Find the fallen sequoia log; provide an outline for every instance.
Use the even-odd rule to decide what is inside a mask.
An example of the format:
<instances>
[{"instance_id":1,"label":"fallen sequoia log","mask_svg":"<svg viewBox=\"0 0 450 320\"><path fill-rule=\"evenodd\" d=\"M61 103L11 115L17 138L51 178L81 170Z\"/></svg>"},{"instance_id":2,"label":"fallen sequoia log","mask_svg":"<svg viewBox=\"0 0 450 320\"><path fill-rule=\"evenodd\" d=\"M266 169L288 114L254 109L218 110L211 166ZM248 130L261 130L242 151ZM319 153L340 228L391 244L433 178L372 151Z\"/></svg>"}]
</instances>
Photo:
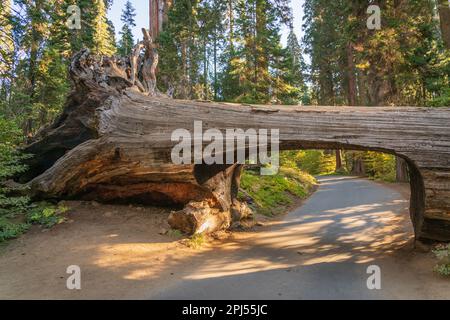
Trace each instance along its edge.
<instances>
[{"instance_id":1,"label":"fallen sequoia log","mask_svg":"<svg viewBox=\"0 0 450 320\"><path fill-rule=\"evenodd\" d=\"M192 132L195 121L202 121L203 130L217 129L223 132L229 128L252 129L279 129L280 150L312 148L331 149L372 150L392 153L405 159L409 166L411 185L410 213L417 239L450 240L450 108L441 109L398 107L320 107L262 106L177 100L171 99L157 92L154 81L154 55L138 55L141 48L152 50L151 40L147 39L126 61L96 57L83 50L74 57L70 67L70 73L74 88L68 99L64 112L51 126L41 131L24 151L35 155L29 162L29 170L21 181L29 186L34 197L94 199L98 201L139 201L145 203L177 204L185 208L171 214L169 221L172 227L191 233L208 232L228 228L233 221L250 215L248 207L236 200L243 164L173 164L171 153L177 142L170 139L174 130L182 128Z\"/></svg>"}]
</instances>

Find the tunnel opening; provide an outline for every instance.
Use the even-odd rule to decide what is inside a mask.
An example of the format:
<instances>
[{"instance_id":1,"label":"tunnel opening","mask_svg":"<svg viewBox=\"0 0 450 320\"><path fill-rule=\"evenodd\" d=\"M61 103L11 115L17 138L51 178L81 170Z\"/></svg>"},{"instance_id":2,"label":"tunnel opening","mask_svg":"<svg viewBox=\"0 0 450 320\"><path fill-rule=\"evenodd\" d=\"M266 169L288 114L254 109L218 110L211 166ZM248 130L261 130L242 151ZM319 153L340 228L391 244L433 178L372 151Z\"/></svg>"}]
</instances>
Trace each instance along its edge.
<instances>
[{"instance_id":1,"label":"tunnel opening","mask_svg":"<svg viewBox=\"0 0 450 320\"><path fill-rule=\"evenodd\" d=\"M395 159L397 165L398 159L405 162L406 174L406 181L400 181L408 184L409 194L409 217L411 222L415 240L419 239L424 219L423 219L425 208L425 190L423 178L421 172L413 161L407 157L399 154L393 151L380 148L372 148L350 145L347 146L339 145L339 149L336 149L336 144L320 143L303 142L301 143L291 142L289 143L283 143L280 147L281 155L285 152L302 152L321 151L331 153L337 150L344 153L349 152L371 152L380 155L387 155L391 157L390 160ZM340 174L350 176L361 176L365 178L375 178L366 173L360 174L354 172L348 168L348 163L346 163L347 169L342 172L336 172L336 169L330 174ZM245 167L245 170L256 170L258 166L251 165ZM342 155L341 161L347 161ZM395 170L400 169L396 165ZM312 175L317 175L313 171Z\"/></svg>"}]
</instances>

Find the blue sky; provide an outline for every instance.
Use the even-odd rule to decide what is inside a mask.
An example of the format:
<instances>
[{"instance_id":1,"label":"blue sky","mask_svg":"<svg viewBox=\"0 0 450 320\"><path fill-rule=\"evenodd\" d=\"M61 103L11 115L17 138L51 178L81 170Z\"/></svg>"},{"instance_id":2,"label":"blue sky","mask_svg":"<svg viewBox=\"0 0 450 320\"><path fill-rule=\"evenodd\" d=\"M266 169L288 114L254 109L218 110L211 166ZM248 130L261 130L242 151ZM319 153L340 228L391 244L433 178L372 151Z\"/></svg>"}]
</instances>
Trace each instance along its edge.
<instances>
[{"instance_id":1,"label":"blue sky","mask_svg":"<svg viewBox=\"0 0 450 320\"><path fill-rule=\"evenodd\" d=\"M142 39L142 32L140 31L142 27L148 28L149 24L149 0L133 0L132 3L136 10L136 26L133 31L135 39ZM300 41L303 34L301 30L302 19L303 15L303 7L304 0L291 0L291 4L293 9L294 19L294 24L295 32ZM116 28L117 33L121 30L122 23L120 20L121 13L127 0L114 0L113 5L109 13L109 17L113 22ZM285 27L283 30L283 42L284 44L288 31Z\"/></svg>"}]
</instances>

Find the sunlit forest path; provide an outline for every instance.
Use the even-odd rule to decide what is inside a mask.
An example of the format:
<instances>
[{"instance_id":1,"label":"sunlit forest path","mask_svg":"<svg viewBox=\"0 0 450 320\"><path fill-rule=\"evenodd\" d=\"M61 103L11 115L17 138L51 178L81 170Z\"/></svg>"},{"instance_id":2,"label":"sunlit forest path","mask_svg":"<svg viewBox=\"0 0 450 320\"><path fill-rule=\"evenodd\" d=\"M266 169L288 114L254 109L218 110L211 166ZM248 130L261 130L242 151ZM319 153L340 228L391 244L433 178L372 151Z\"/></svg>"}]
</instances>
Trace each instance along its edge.
<instances>
[{"instance_id":1,"label":"sunlit forest path","mask_svg":"<svg viewBox=\"0 0 450 320\"><path fill-rule=\"evenodd\" d=\"M422 253L412 250L412 229L408 214L408 187L375 183L365 179L337 176L319 177L320 187L301 207L280 219L269 221L251 230L234 232L228 238L214 240L197 249L189 248L172 236L159 234L170 210L166 209L106 205L78 202L70 203L69 221L44 232L37 227L0 250L0 298L62 298L73 299L116 298L156 299L161 298L218 299L243 299L374 298L450 298L450 284L431 273L435 261L430 253ZM70 265L80 265L82 290L67 290L66 285L66 268ZM368 276L366 272L368 265L378 265L381 269L381 290L368 290L366 284Z\"/></svg>"},{"instance_id":2,"label":"sunlit forest path","mask_svg":"<svg viewBox=\"0 0 450 320\"><path fill-rule=\"evenodd\" d=\"M408 215L407 187L400 193L388 187L363 179L348 177L329 176L320 178L320 188L304 205L273 225L266 231L249 234L238 234L234 240L228 242L215 251L202 256L198 264L189 266L181 280L173 285L162 288L151 294L147 298L180 299L362 299L409 298L450 298L450 284L440 283L430 275L428 263L423 254L414 254L411 249L412 227ZM367 268L370 264L381 267L382 290L368 290L367 285Z\"/></svg>"}]
</instances>

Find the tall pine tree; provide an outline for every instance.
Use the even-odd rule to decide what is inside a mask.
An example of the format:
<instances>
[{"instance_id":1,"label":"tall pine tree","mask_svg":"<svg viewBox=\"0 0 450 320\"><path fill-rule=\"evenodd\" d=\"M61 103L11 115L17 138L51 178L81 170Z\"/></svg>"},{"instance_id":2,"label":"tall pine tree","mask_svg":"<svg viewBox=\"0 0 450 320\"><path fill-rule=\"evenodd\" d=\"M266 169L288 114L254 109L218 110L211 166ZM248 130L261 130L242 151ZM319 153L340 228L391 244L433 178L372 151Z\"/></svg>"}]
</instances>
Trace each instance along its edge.
<instances>
[{"instance_id":1,"label":"tall pine tree","mask_svg":"<svg viewBox=\"0 0 450 320\"><path fill-rule=\"evenodd\" d=\"M135 19L136 14L133 6L131 2L127 1L121 15L121 21L124 23L120 32L121 38L119 42L118 51L119 55L125 56L129 55L134 45L134 40L132 30L132 28L136 26Z\"/></svg>"},{"instance_id":2,"label":"tall pine tree","mask_svg":"<svg viewBox=\"0 0 450 320\"><path fill-rule=\"evenodd\" d=\"M107 17L107 9L104 0L94 0L93 3L94 15L92 20L93 34L92 36L93 46L92 48L94 53L99 54L106 55L110 55L114 54L116 50L115 45L112 41L114 39L111 39Z\"/></svg>"}]
</instances>

